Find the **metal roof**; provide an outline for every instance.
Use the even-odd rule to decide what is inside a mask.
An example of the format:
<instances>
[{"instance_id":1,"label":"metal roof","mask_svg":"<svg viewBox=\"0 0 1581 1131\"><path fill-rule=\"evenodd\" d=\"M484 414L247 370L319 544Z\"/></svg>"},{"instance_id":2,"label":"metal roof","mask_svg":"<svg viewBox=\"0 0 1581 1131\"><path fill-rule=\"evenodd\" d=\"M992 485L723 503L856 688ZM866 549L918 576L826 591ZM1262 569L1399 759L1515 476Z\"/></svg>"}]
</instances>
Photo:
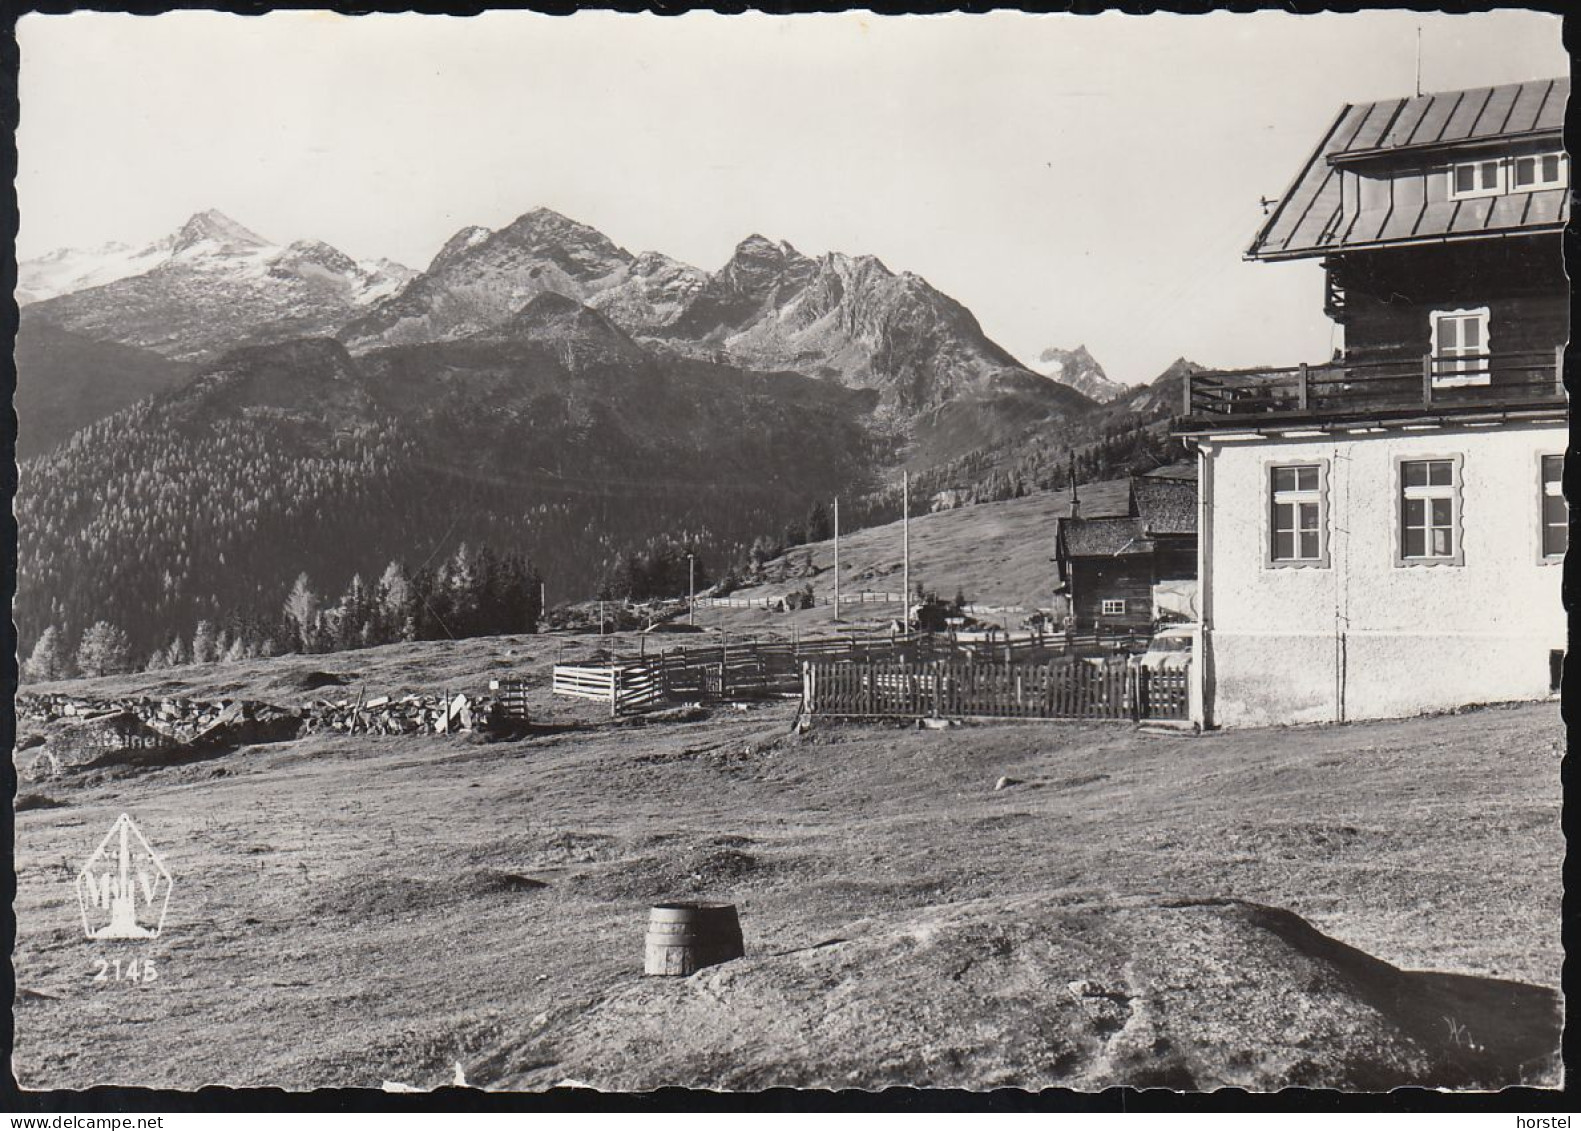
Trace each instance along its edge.
<instances>
[{"instance_id":1,"label":"metal roof","mask_svg":"<svg viewBox=\"0 0 1581 1131\"><path fill-rule=\"evenodd\" d=\"M1491 143L1550 140L1559 145L1571 85L1567 77L1344 106L1246 253L1251 258L1275 259L1319 255L1356 247L1562 230L1569 214L1568 188L1458 200L1430 200L1423 191L1404 204L1358 212L1354 181L1342 195L1343 173L1373 162L1446 160L1457 151L1485 148Z\"/></svg>"}]
</instances>

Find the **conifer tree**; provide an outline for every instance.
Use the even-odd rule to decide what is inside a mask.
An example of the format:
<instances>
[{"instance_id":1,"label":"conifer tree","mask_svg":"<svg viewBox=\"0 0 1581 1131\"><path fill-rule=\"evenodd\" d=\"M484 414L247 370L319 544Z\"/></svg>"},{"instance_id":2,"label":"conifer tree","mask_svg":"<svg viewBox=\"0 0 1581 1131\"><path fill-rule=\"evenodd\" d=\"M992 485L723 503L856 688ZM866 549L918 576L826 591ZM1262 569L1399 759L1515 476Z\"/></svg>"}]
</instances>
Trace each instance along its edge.
<instances>
[{"instance_id":1,"label":"conifer tree","mask_svg":"<svg viewBox=\"0 0 1581 1131\"><path fill-rule=\"evenodd\" d=\"M302 572L297 578L285 602L284 611L288 626L294 638L291 644L298 650L304 653L313 651L317 642L319 622L319 599L313 590L307 572Z\"/></svg>"},{"instance_id":2,"label":"conifer tree","mask_svg":"<svg viewBox=\"0 0 1581 1131\"><path fill-rule=\"evenodd\" d=\"M77 664L83 675L91 677L123 673L131 669L130 646L125 633L107 621L96 621L84 634L77 651Z\"/></svg>"},{"instance_id":3,"label":"conifer tree","mask_svg":"<svg viewBox=\"0 0 1581 1131\"><path fill-rule=\"evenodd\" d=\"M172 667L183 666L190 662L190 657L184 639L178 634L166 648L166 667Z\"/></svg>"},{"instance_id":4,"label":"conifer tree","mask_svg":"<svg viewBox=\"0 0 1581 1131\"><path fill-rule=\"evenodd\" d=\"M191 650L191 662L202 664L213 663L220 657L219 644L213 624L207 620L199 620L194 633Z\"/></svg>"},{"instance_id":5,"label":"conifer tree","mask_svg":"<svg viewBox=\"0 0 1581 1131\"><path fill-rule=\"evenodd\" d=\"M412 622L412 587L404 566L398 561L391 561L382 574L375 590L375 601L377 606L378 636L385 642L415 639L415 626Z\"/></svg>"},{"instance_id":6,"label":"conifer tree","mask_svg":"<svg viewBox=\"0 0 1581 1131\"><path fill-rule=\"evenodd\" d=\"M63 678L68 674L69 665L59 631L54 625L50 625L42 633L24 667L24 674L30 681L43 682Z\"/></svg>"}]
</instances>

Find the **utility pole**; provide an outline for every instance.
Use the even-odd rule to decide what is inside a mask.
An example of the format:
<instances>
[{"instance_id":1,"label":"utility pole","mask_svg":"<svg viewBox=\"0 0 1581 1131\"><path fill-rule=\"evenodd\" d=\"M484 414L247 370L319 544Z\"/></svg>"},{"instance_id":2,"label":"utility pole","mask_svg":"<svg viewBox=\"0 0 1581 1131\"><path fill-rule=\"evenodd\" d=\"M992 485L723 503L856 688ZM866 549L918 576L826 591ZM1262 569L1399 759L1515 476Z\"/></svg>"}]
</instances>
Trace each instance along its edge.
<instances>
[{"instance_id":1,"label":"utility pole","mask_svg":"<svg viewBox=\"0 0 1581 1131\"><path fill-rule=\"evenodd\" d=\"M839 516L839 501L837 496L833 501L834 584L834 603L833 620L840 621L840 589Z\"/></svg>"},{"instance_id":2,"label":"utility pole","mask_svg":"<svg viewBox=\"0 0 1581 1131\"><path fill-rule=\"evenodd\" d=\"M909 471L903 471L903 623L909 631L911 625L910 616L911 591L909 577Z\"/></svg>"},{"instance_id":3,"label":"utility pole","mask_svg":"<svg viewBox=\"0 0 1581 1131\"><path fill-rule=\"evenodd\" d=\"M1079 518L1080 504L1077 481L1075 452L1073 448L1070 453L1070 501L1066 520ZM1065 592L1067 607L1066 619L1071 627L1075 628L1076 609L1074 575L1065 579L1066 585Z\"/></svg>"},{"instance_id":4,"label":"utility pole","mask_svg":"<svg viewBox=\"0 0 1581 1131\"><path fill-rule=\"evenodd\" d=\"M688 611L688 626L695 626L695 561L694 554L689 551L688 556L689 590Z\"/></svg>"}]
</instances>

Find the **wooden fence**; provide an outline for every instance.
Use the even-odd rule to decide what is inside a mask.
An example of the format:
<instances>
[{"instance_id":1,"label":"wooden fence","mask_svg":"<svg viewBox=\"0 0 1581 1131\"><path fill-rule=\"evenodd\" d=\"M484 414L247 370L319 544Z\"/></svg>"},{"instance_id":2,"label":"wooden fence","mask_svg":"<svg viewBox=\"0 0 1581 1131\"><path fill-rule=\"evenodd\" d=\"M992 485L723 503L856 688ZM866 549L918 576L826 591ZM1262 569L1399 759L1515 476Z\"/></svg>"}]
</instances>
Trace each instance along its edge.
<instances>
[{"instance_id":1,"label":"wooden fence","mask_svg":"<svg viewBox=\"0 0 1581 1131\"><path fill-rule=\"evenodd\" d=\"M696 597L693 601L695 608L751 608L784 611L789 594L779 597ZM904 594L880 592L862 591L840 595L840 605L885 604L902 605L906 603ZM827 596L814 596L813 606L825 607L833 604L832 598Z\"/></svg>"},{"instance_id":2,"label":"wooden fence","mask_svg":"<svg viewBox=\"0 0 1581 1131\"><path fill-rule=\"evenodd\" d=\"M489 689L496 694L499 714L507 720L523 722L530 718L528 703L529 686L527 681L518 679L497 679L490 682Z\"/></svg>"},{"instance_id":3,"label":"wooden fence","mask_svg":"<svg viewBox=\"0 0 1581 1131\"><path fill-rule=\"evenodd\" d=\"M555 664L553 671L553 694L607 703L613 715L628 710L652 705L664 699L664 689L651 664L638 662L601 665L579 665Z\"/></svg>"},{"instance_id":4,"label":"wooden fence","mask_svg":"<svg viewBox=\"0 0 1581 1131\"><path fill-rule=\"evenodd\" d=\"M803 669L803 707L810 715L892 718L957 717L1025 719L1184 719L1188 718L1187 670L1148 670L1121 659L1096 662L1068 657L1045 663L996 663L944 661L916 664L901 662L806 662Z\"/></svg>"},{"instance_id":5,"label":"wooden fence","mask_svg":"<svg viewBox=\"0 0 1581 1131\"><path fill-rule=\"evenodd\" d=\"M776 696L804 697L804 665L810 662L828 665L898 664L913 672L920 665L943 663L977 668L1036 667L1057 663L1075 663L1074 655L1095 650L1107 655L1142 649L1148 638L1144 635L1105 633L1082 634L988 631L953 634L932 633L854 634L826 639L723 639L702 646L682 645L657 654L620 657L582 664L555 664L553 693L609 704L613 714L669 701L718 701ZM1090 661L1080 661L1088 669L1095 667Z\"/></svg>"}]
</instances>

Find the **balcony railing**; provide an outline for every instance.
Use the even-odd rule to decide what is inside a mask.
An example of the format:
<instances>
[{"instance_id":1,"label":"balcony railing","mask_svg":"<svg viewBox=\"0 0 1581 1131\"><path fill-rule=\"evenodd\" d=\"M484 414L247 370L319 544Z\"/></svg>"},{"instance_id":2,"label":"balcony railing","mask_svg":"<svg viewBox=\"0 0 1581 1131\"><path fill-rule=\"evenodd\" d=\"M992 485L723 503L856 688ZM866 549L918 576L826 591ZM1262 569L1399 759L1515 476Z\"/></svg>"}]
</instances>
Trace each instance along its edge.
<instances>
[{"instance_id":1,"label":"balcony railing","mask_svg":"<svg viewBox=\"0 0 1581 1131\"><path fill-rule=\"evenodd\" d=\"M1470 355L1454 358L1423 356L1419 359L1354 362L1338 361L1317 365L1204 372L1186 376L1181 408L1190 427L1233 427L1251 417L1270 419L1395 417L1421 414L1424 410L1452 414L1550 408L1564 402L1563 347L1551 351Z\"/></svg>"}]
</instances>

